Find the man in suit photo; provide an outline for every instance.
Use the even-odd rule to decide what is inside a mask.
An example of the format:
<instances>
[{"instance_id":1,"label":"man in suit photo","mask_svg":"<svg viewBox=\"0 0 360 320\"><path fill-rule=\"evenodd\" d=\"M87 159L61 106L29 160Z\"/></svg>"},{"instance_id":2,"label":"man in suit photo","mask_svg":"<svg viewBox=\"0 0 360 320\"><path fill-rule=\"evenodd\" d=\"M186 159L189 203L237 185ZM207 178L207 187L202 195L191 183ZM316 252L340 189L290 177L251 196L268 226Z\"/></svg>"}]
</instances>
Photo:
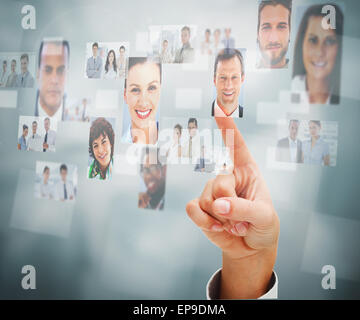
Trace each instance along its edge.
<instances>
[{"instance_id":1,"label":"man in suit photo","mask_svg":"<svg viewBox=\"0 0 360 320\"><path fill-rule=\"evenodd\" d=\"M21 66L21 71L17 76L16 83L16 87L25 87L30 88L34 86L34 79L28 69L29 62L29 58L28 54L24 53L25 54L22 54L20 58Z\"/></svg>"},{"instance_id":2,"label":"man in suit photo","mask_svg":"<svg viewBox=\"0 0 360 320\"><path fill-rule=\"evenodd\" d=\"M56 137L56 133L55 131L50 129L50 120L48 117L44 119L44 123L45 133L43 145L43 152L50 151L55 152L55 145Z\"/></svg>"},{"instance_id":3,"label":"man in suit photo","mask_svg":"<svg viewBox=\"0 0 360 320\"><path fill-rule=\"evenodd\" d=\"M174 62L175 63L191 63L194 61L195 55L194 48L191 47L190 40L191 32L189 27L188 26L184 26L181 30L181 37L182 47L176 51Z\"/></svg>"},{"instance_id":4,"label":"man in suit photo","mask_svg":"<svg viewBox=\"0 0 360 320\"><path fill-rule=\"evenodd\" d=\"M276 161L285 162L302 163L302 143L298 138L297 140L299 125L299 120L290 120L288 130L289 128L289 136L279 140L277 144L276 153Z\"/></svg>"},{"instance_id":5,"label":"man in suit photo","mask_svg":"<svg viewBox=\"0 0 360 320\"><path fill-rule=\"evenodd\" d=\"M38 66L38 75L37 75L39 87L37 94L35 110L35 116L48 117L57 121L64 120L65 100L65 87L69 64L70 52L69 43L64 40L45 40L40 44Z\"/></svg>"},{"instance_id":6,"label":"man in suit photo","mask_svg":"<svg viewBox=\"0 0 360 320\"><path fill-rule=\"evenodd\" d=\"M96 43L93 43L92 48L93 56L88 58L87 62L86 71L87 77L90 78L98 79L101 77L102 65L102 60L100 56L98 56L98 43L94 42Z\"/></svg>"},{"instance_id":7,"label":"man in suit photo","mask_svg":"<svg viewBox=\"0 0 360 320\"><path fill-rule=\"evenodd\" d=\"M217 117L243 117L243 107L239 103L240 90L245 78L245 74L243 57L240 51L236 49L223 49L218 54L215 61L214 72L214 84L216 88L217 95L212 104L211 115Z\"/></svg>"}]
</instances>

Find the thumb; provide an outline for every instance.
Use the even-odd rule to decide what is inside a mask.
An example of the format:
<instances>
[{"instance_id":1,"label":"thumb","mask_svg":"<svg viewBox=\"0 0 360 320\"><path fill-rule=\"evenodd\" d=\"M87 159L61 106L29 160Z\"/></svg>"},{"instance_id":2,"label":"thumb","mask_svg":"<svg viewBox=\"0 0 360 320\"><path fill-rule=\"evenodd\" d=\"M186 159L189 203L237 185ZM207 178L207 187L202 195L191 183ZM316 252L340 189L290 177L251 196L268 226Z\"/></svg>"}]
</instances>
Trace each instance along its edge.
<instances>
[{"instance_id":1,"label":"thumb","mask_svg":"<svg viewBox=\"0 0 360 320\"><path fill-rule=\"evenodd\" d=\"M218 198L213 202L212 207L213 213L217 216L226 218L235 221L245 221L259 227L265 227L271 225L273 216L273 214L268 205L261 201L253 201L249 200L236 196L234 197L224 197Z\"/></svg>"}]
</instances>

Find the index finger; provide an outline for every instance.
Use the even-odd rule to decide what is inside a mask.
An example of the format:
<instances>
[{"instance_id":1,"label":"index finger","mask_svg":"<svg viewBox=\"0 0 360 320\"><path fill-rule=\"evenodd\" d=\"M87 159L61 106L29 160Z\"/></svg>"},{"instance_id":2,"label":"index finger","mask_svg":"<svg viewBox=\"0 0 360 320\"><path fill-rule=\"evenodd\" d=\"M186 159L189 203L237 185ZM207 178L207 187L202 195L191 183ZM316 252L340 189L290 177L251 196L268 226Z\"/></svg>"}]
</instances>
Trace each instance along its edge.
<instances>
[{"instance_id":1,"label":"index finger","mask_svg":"<svg viewBox=\"0 0 360 320\"><path fill-rule=\"evenodd\" d=\"M231 160L232 160L235 167L237 166L246 164L254 161L242 135L238 129L232 117L215 117L215 119L219 129L221 130L224 143L227 148L229 148Z\"/></svg>"}]
</instances>

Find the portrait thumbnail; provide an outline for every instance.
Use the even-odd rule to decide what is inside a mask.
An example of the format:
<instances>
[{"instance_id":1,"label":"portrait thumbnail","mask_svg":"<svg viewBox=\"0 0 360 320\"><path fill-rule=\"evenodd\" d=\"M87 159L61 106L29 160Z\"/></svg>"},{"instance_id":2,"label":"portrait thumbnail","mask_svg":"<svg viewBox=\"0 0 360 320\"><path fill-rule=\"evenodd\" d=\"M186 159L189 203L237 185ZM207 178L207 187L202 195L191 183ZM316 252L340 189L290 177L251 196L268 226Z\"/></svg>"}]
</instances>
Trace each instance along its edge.
<instances>
[{"instance_id":1,"label":"portrait thumbnail","mask_svg":"<svg viewBox=\"0 0 360 320\"><path fill-rule=\"evenodd\" d=\"M149 28L150 42L152 50L151 55L158 56L161 63L193 63L195 58L195 46L197 34L197 26L191 25L165 25L161 26L150 26Z\"/></svg>"},{"instance_id":2,"label":"portrait thumbnail","mask_svg":"<svg viewBox=\"0 0 360 320\"><path fill-rule=\"evenodd\" d=\"M292 3L292 0L258 0L258 10L257 33L257 68L271 68L273 69L288 68L289 60L289 52L288 54L290 39Z\"/></svg>"},{"instance_id":3,"label":"portrait thumbnail","mask_svg":"<svg viewBox=\"0 0 360 320\"><path fill-rule=\"evenodd\" d=\"M35 84L35 70L36 60L35 53L31 52L0 52L0 88L33 88Z\"/></svg>"},{"instance_id":4,"label":"portrait thumbnail","mask_svg":"<svg viewBox=\"0 0 360 320\"><path fill-rule=\"evenodd\" d=\"M128 75L125 81L124 90L124 101L125 103L123 111L122 142L125 143L156 144L158 139L159 123L159 109L162 80L162 67L159 58L155 57L129 57Z\"/></svg>"},{"instance_id":5,"label":"portrait thumbnail","mask_svg":"<svg viewBox=\"0 0 360 320\"><path fill-rule=\"evenodd\" d=\"M293 67L291 89L292 94L291 97L293 103L308 104L340 104L340 89L341 71L342 43L344 23L344 17L343 10L340 5L323 3L318 5L313 5L306 7L301 6L297 8L296 17L297 34L294 49ZM322 11L326 5L334 9L330 15L330 23L326 18L328 10Z\"/></svg>"},{"instance_id":6,"label":"portrait thumbnail","mask_svg":"<svg viewBox=\"0 0 360 320\"><path fill-rule=\"evenodd\" d=\"M244 111L244 85L246 77L245 76L245 61L246 49L235 49L227 48L219 51L215 58L213 69L214 71L213 81L214 85L214 95L211 107L211 116L216 117L227 117L242 118Z\"/></svg>"},{"instance_id":7,"label":"portrait thumbnail","mask_svg":"<svg viewBox=\"0 0 360 320\"><path fill-rule=\"evenodd\" d=\"M155 147L144 146L142 150L140 164L140 190L138 200L138 207L145 209L162 210L164 209L165 199L166 173L167 166L159 154L159 149Z\"/></svg>"},{"instance_id":8,"label":"portrait thumbnail","mask_svg":"<svg viewBox=\"0 0 360 320\"><path fill-rule=\"evenodd\" d=\"M115 142L115 126L116 122L115 118L110 118L98 117L90 119L89 146L88 175L88 179L111 180L113 172L114 144Z\"/></svg>"},{"instance_id":9,"label":"portrait thumbnail","mask_svg":"<svg viewBox=\"0 0 360 320\"><path fill-rule=\"evenodd\" d=\"M129 55L129 42L99 42L95 41L87 43L86 47L85 70L85 77L91 79L118 79L125 78L127 70L127 62Z\"/></svg>"},{"instance_id":10,"label":"portrait thumbnail","mask_svg":"<svg viewBox=\"0 0 360 320\"><path fill-rule=\"evenodd\" d=\"M77 185L78 177L77 168L74 164L62 163L48 162L36 161L36 173L34 193L36 198L43 199L56 200L66 202L70 202L75 201L77 192Z\"/></svg>"},{"instance_id":11,"label":"portrait thumbnail","mask_svg":"<svg viewBox=\"0 0 360 320\"><path fill-rule=\"evenodd\" d=\"M56 38L45 38L40 45L38 55L38 66L37 73L38 89L36 94L35 111L34 116L48 117L59 122L64 120L65 116L65 110L67 102L66 95L66 84L69 72L70 54L70 46L68 41Z\"/></svg>"},{"instance_id":12,"label":"portrait thumbnail","mask_svg":"<svg viewBox=\"0 0 360 320\"><path fill-rule=\"evenodd\" d=\"M17 149L23 151L53 152L57 151L55 148L56 142L57 128L57 124L56 120L45 117L21 116L19 118L18 136Z\"/></svg>"}]
</instances>

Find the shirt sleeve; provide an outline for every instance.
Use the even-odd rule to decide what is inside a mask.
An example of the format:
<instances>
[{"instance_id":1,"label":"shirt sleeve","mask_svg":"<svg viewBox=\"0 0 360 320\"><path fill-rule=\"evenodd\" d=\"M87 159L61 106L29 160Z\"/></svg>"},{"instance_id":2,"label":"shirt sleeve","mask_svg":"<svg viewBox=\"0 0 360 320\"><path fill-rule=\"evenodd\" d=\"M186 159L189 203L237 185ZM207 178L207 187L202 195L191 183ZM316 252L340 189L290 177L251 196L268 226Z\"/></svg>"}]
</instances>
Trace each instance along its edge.
<instances>
[{"instance_id":1,"label":"shirt sleeve","mask_svg":"<svg viewBox=\"0 0 360 320\"><path fill-rule=\"evenodd\" d=\"M214 300L219 299L219 295L221 276L221 268L214 273L210 279L207 284L206 291L207 300ZM278 279L276 273L273 271L270 281L268 291L262 296L257 299L277 299L278 297Z\"/></svg>"}]
</instances>

